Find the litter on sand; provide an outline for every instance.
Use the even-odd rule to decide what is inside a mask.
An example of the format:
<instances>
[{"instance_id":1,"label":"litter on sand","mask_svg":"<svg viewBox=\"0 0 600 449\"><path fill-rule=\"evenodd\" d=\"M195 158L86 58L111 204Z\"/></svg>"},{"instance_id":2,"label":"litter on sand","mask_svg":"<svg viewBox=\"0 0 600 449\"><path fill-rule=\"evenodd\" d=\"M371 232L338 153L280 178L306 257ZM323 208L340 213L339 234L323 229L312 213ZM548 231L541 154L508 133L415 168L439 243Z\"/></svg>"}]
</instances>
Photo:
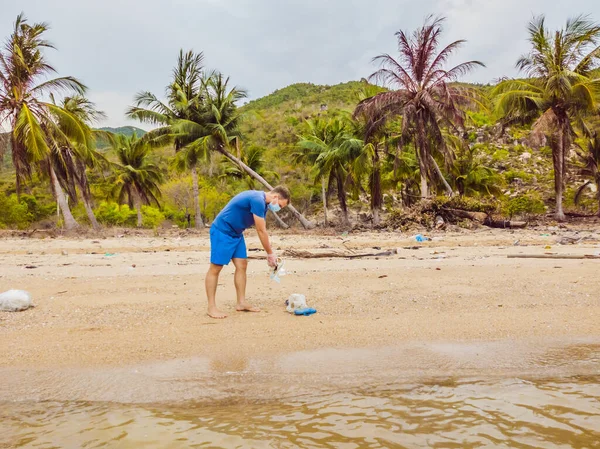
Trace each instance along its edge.
<instances>
[{"instance_id":1,"label":"litter on sand","mask_svg":"<svg viewBox=\"0 0 600 449\"><path fill-rule=\"evenodd\" d=\"M0 310L13 312L25 310L33 306L30 294L28 292L21 290L10 290L0 294Z\"/></svg>"},{"instance_id":2,"label":"litter on sand","mask_svg":"<svg viewBox=\"0 0 600 449\"><path fill-rule=\"evenodd\" d=\"M306 316L311 315L317 312L317 310L313 308L308 307L305 295L299 294L292 294L286 302L286 309L288 312L298 316Z\"/></svg>"},{"instance_id":3,"label":"litter on sand","mask_svg":"<svg viewBox=\"0 0 600 449\"><path fill-rule=\"evenodd\" d=\"M270 279L275 281L275 282L279 283L281 282L280 277L284 276L287 274L285 270L284 265L285 263L283 259L278 259L277 264L277 265L270 274Z\"/></svg>"},{"instance_id":4,"label":"litter on sand","mask_svg":"<svg viewBox=\"0 0 600 449\"><path fill-rule=\"evenodd\" d=\"M290 296L286 302L286 309L289 313L293 313L295 310L299 309L308 308L305 295L295 293Z\"/></svg>"},{"instance_id":5,"label":"litter on sand","mask_svg":"<svg viewBox=\"0 0 600 449\"><path fill-rule=\"evenodd\" d=\"M294 314L298 316L308 316L313 314L317 312L316 309L312 308L306 308L302 309L299 309L294 311Z\"/></svg>"}]
</instances>

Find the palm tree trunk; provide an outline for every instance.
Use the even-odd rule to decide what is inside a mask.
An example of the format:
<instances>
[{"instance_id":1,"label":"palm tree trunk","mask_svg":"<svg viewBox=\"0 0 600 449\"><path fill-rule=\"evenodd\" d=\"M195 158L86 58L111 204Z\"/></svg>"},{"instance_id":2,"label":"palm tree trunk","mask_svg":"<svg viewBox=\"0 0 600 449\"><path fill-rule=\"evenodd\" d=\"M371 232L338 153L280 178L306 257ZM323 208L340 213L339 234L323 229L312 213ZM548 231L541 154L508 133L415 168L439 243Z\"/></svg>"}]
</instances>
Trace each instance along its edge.
<instances>
[{"instance_id":1,"label":"palm tree trunk","mask_svg":"<svg viewBox=\"0 0 600 449\"><path fill-rule=\"evenodd\" d=\"M337 189L338 197L342 211L343 215L343 225L349 226L350 224L347 205L346 200L346 194L343 180L343 176L339 173L336 173Z\"/></svg>"},{"instance_id":2,"label":"palm tree trunk","mask_svg":"<svg viewBox=\"0 0 600 449\"><path fill-rule=\"evenodd\" d=\"M596 197L598 200L598 217L600 217L600 172L596 172L594 179L596 183Z\"/></svg>"},{"instance_id":3,"label":"palm tree trunk","mask_svg":"<svg viewBox=\"0 0 600 449\"><path fill-rule=\"evenodd\" d=\"M16 177L16 190L17 200L20 204L21 194L21 178L19 174L17 172Z\"/></svg>"},{"instance_id":4,"label":"palm tree trunk","mask_svg":"<svg viewBox=\"0 0 600 449\"><path fill-rule=\"evenodd\" d=\"M322 191L322 198L324 213L324 221L325 225L328 225L328 217L327 204L326 183L325 177L321 177Z\"/></svg>"},{"instance_id":5,"label":"palm tree trunk","mask_svg":"<svg viewBox=\"0 0 600 449\"><path fill-rule=\"evenodd\" d=\"M85 196L87 195L83 195L83 201L86 212L91 224L94 230L95 229L100 229L100 226L96 218L92 208L90 200Z\"/></svg>"},{"instance_id":6,"label":"palm tree trunk","mask_svg":"<svg viewBox=\"0 0 600 449\"><path fill-rule=\"evenodd\" d=\"M420 181L421 195L421 199L424 200L428 198L429 197L428 186L427 178L425 170L425 168L421 165L423 165L419 160L420 170Z\"/></svg>"},{"instance_id":7,"label":"palm tree trunk","mask_svg":"<svg viewBox=\"0 0 600 449\"><path fill-rule=\"evenodd\" d=\"M195 165L191 169L192 178L193 184L194 204L195 210L195 228L200 229L204 227L204 224L201 215L199 199L199 193L198 180L197 169Z\"/></svg>"},{"instance_id":8,"label":"palm tree trunk","mask_svg":"<svg viewBox=\"0 0 600 449\"><path fill-rule=\"evenodd\" d=\"M416 126L417 130L417 134L415 143L416 155L419 163L420 183L421 200L426 200L429 196L428 182L427 175L427 167L426 165L427 161L426 140L424 124L420 118L417 118Z\"/></svg>"},{"instance_id":9,"label":"palm tree trunk","mask_svg":"<svg viewBox=\"0 0 600 449\"><path fill-rule=\"evenodd\" d=\"M10 140L12 160L16 175L15 176L15 184L16 190L17 200L20 204L21 194L21 176L19 166L19 162L17 158L17 153L18 149L16 147L16 141L14 137L14 133L11 129L10 136ZM12 128L14 130L14 123Z\"/></svg>"},{"instance_id":10,"label":"palm tree trunk","mask_svg":"<svg viewBox=\"0 0 600 449\"><path fill-rule=\"evenodd\" d=\"M565 221L565 215L564 215L562 202L563 198L564 176L564 131L563 117L557 112L558 125L556 134L552 140L554 140L553 145L553 159L555 187L556 205L555 217L557 221Z\"/></svg>"},{"instance_id":11,"label":"palm tree trunk","mask_svg":"<svg viewBox=\"0 0 600 449\"><path fill-rule=\"evenodd\" d=\"M288 229L289 227L281 218L277 213L270 211L268 212L272 213L279 226L284 229Z\"/></svg>"},{"instance_id":12,"label":"palm tree trunk","mask_svg":"<svg viewBox=\"0 0 600 449\"><path fill-rule=\"evenodd\" d=\"M67 202L66 197L58 180L52 164L49 161L49 168L51 180L53 188L59 208L60 208L63 218L66 231L67 230L71 230L76 228L79 226L72 214L70 210Z\"/></svg>"},{"instance_id":13,"label":"palm tree trunk","mask_svg":"<svg viewBox=\"0 0 600 449\"><path fill-rule=\"evenodd\" d=\"M446 192L449 197L453 196L453 190L443 175L437 163L434 158L431 156L431 161L437 174L444 185Z\"/></svg>"},{"instance_id":14,"label":"palm tree trunk","mask_svg":"<svg viewBox=\"0 0 600 449\"><path fill-rule=\"evenodd\" d=\"M97 230L100 226L94 214L91 202L91 195L88 182L87 176L85 170L85 166L79 168L82 169L81 176L77 177L78 183L81 191L82 199L89 220L93 228Z\"/></svg>"},{"instance_id":15,"label":"palm tree trunk","mask_svg":"<svg viewBox=\"0 0 600 449\"><path fill-rule=\"evenodd\" d=\"M223 146L219 146L219 152L229 159L237 164L238 166L252 177L269 189L272 190L273 188L268 182L257 173L245 164L238 158L237 158L227 151ZM290 204L287 207L296 217L301 223L305 229L312 229L316 226L307 219Z\"/></svg>"},{"instance_id":16,"label":"palm tree trunk","mask_svg":"<svg viewBox=\"0 0 600 449\"><path fill-rule=\"evenodd\" d=\"M371 175L371 207L373 219L373 226L379 226L381 223L380 212L383 202L383 198L381 186L381 180L380 161L378 149L378 145L376 143L373 155L373 171Z\"/></svg>"},{"instance_id":17,"label":"palm tree trunk","mask_svg":"<svg viewBox=\"0 0 600 449\"><path fill-rule=\"evenodd\" d=\"M138 228L142 227L143 222L143 218L141 210L141 196L134 185L132 189L132 190L134 194L134 202L137 214L137 226Z\"/></svg>"}]
</instances>

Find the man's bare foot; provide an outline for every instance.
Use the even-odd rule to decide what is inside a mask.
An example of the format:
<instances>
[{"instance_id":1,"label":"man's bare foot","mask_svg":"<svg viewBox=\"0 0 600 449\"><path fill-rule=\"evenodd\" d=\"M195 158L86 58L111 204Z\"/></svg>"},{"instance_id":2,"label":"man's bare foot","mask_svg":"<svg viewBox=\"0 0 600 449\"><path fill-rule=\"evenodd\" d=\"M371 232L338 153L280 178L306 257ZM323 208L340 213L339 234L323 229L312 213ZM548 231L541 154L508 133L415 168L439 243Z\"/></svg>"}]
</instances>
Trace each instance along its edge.
<instances>
[{"instance_id":1,"label":"man's bare foot","mask_svg":"<svg viewBox=\"0 0 600 449\"><path fill-rule=\"evenodd\" d=\"M236 311L241 312L260 312L260 308L254 307L249 304L245 302L243 302L236 305Z\"/></svg>"},{"instance_id":2,"label":"man's bare foot","mask_svg":"<svg viewBox=\"0 0 600 449\"><path fill-rule=\"evenodd\" d=\"M207 315L212 318L219 319L223 319L227 317L227 316L225 313L221 312L215 307L216 308L209 308L207 312Z\"/></svg>"}]
</instances>

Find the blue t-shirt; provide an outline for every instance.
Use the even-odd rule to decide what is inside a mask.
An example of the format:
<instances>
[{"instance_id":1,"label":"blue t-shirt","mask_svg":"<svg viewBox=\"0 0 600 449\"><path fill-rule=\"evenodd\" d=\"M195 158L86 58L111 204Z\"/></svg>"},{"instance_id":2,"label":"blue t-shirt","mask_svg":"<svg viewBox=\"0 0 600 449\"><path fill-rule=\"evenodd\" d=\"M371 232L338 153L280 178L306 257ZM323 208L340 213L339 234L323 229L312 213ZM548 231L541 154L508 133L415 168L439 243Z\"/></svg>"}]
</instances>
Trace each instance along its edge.
<instances>
[{"instance_id":1,"label":"blue t-shirt","mask_svg":"<svg viewBox=\"0 0 600 449\"><path fill-rule=\"evenodd\" d=\"M222 232L235 236L241 236L243 232L254 224L254 215L265 219L267 210L266 197L265 192L252 190L240 193L230 200L230 201L214 220L213 225Z\"/></svg>"}]
</instances>

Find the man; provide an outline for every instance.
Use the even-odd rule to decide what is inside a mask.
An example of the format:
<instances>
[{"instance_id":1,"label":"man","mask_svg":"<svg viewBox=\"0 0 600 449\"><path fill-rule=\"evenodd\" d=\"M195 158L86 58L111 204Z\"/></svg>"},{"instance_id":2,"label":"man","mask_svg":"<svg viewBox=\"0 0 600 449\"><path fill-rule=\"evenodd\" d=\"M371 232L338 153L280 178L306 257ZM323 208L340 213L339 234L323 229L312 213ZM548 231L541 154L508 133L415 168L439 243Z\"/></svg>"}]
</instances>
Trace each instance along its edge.
<instances>
[{"instance_id":1,"label":"man","mask_svg":"<svg viewBox=\"0 0 600 449\"><path fill-rule=\"evenodd\" d=\"M290 200L290 192L286 187L278 186L268 193L260 191L245 191L234 197L219 214L214 221L210 229L211 254L210 265L205 281L206 292L208 301L208 315L213 318L222 319L228 316L217 309L215 298L219 275L224 265L228 265L231 260L235 267L234 283L237 296L236 311L258 312L261 310L250 305L246 300L245 294L246 286L247 252L243 232L254 224L256 228L260 241L267 254L268 266L275 267L277 263L277 258L270 244L265 221L267 210L277 212L288 205Z\"/></svg>"}]
</instances>

